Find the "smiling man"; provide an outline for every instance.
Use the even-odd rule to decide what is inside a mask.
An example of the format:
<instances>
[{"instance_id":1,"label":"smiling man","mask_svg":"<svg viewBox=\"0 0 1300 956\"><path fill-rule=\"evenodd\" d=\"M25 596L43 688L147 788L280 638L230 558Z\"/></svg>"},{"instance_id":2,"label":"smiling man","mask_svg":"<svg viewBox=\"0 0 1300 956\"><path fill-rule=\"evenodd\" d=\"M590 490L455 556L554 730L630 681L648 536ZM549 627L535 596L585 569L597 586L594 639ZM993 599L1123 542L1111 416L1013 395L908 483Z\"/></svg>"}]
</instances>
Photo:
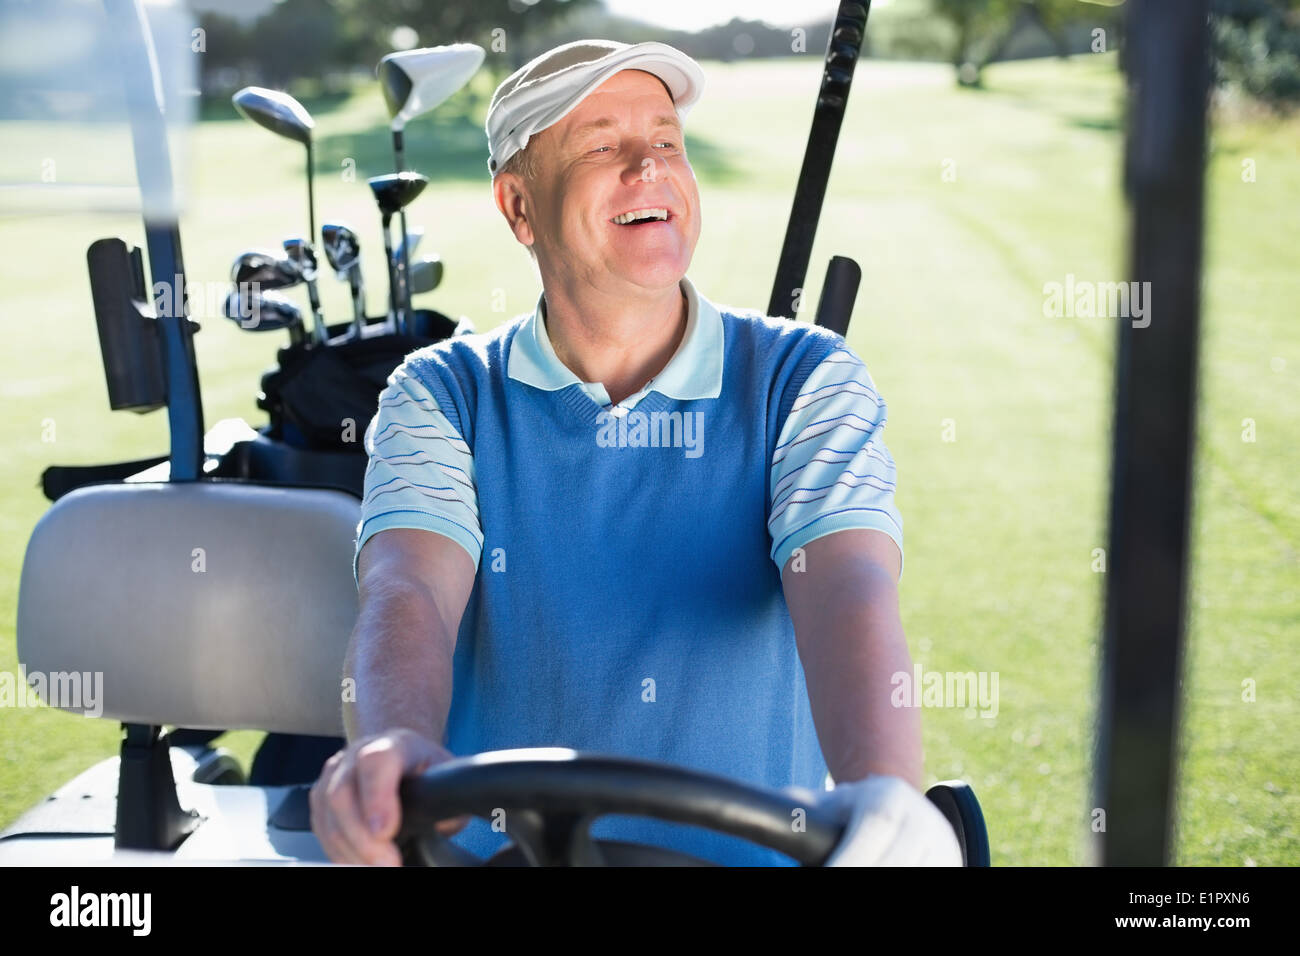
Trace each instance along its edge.
<instances>
[{"instance_id":1,"label":"smiling man","mask_svg":"<svg viewBox=\"0 0 1300 956\"><path fill-rule=\"evenodd\" d=\"M458 337L415 352L393 373L366 438L370 459L355 565L362 606L345 667L357 699L344 705L349 747L330 760L312 793L313 826L332 859L395 864L399 779L453 756L518 747L555 746L647 758L772 788L803 787L837 810L848 825L836 863L953 863L961 860L952 829L922 795L919 714L891 706L891 676L912 671L897 605L903 538L894 496L895 466L882 438L887 410L861 360L835 334L805 323L712 304L686 277L702 226L701 202L681 126L705 79L697 63L669 46L588 40L562 46L528 63L499 86L486 117L495 204L517 240L533 255L543 288L535 310L483 335ZM606 817L591 828L595 837L654 843L726 864L779 863L785 858L733 838L655 821ZM506 837L477 819L455 837L465 848L487 855ZM828 770L839 786L822 794Z\"/></svg>"}]
</instances>

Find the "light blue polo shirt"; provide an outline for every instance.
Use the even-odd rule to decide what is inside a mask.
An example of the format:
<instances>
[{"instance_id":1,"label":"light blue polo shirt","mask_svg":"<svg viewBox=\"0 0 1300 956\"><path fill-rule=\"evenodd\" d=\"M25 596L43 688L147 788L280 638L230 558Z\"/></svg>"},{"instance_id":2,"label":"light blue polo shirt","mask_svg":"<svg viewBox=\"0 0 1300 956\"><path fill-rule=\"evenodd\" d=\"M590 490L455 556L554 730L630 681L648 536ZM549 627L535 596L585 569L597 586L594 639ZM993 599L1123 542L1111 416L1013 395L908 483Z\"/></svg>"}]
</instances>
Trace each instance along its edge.
<instances>
[{"instance_id":1,"label":"light blue polo shirt","mask_svg":"<svg viewBox=\"0 0 1300 956\"><path fill-rule=\"evenodd\" d=\"M682 279L688 317L681 343L668 364L633 396L613 407L602 384L582 382L558 361L547 334L544 305L485 334L456 337L415 352L393 373L365 439L370 456L357 549L383 528L419 528L443 535L464 547L478 570L457 635L445 744L456 755L522 747L554 747L639 757L773 789L823 787L826 775L780 575L794 551L816 538L845 528L879 529L901 545L901 522L893 502L895 467L882 438L887 412L862 362L836 334L802 323L712 304ZM592 826L595 837L657 844L728 864L773 864L785 858L736 839L656 821L606 816ZM456 841L479 854L491 854L506 838L477 820Z\"/></svg>"},{"instance_id":2,"label":"light blue polo shirt","mask_svg":"<svg viewBox=\"0 0 1300 956\"><path fill-rule=\"evenodd\" d=\"M793 552L826 533L855 528L875 529L889 535L903 552L902 520L894 502L896 466L882 436L888 412L863 361L846 346L825 358L809 375L787 420L770 467L775 510L768 520L774 563L782 569ZM438 408L437 401L403 365L392 374L364 440L370 457L366 474L365 499L354 558L354 579L360 550L373 534L392 527L421 528L442 534L462 545L477 567L483 542L473 481L473 453ZM688 306L686 327L680 346L662 371L615 408L603 384L585 382L559 361L546 330L544 294L511 344L506 371L510 379L553 393L575 384L592 400L616 415L632 410L651 390L681 400L716 398L722 389L723 325L718 309L685 276L680 284ZM411 470L442 477L433 484L408 480ZM408 409L419 409L421 426L410 427Z\"/></svg>"}]
</instances>

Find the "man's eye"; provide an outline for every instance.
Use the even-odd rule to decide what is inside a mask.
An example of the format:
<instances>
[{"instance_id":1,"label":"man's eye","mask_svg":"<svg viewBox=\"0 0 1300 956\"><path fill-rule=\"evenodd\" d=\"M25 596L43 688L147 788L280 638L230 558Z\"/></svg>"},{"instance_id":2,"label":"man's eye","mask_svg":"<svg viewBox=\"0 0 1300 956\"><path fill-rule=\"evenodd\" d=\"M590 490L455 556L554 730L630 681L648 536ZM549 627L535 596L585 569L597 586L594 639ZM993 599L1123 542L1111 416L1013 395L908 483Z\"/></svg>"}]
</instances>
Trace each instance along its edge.
<instances>
[{"instance_id":1,"label":"man's eye","mask_svg":"<svg viewBox=\"0 0 1300 956\"><path fill-rule=\"evenodd\" d=\"M603 150L611 149L613 147L607 146L601 146L593 149L589 152L599 152Z\"/></svg>"}]
</instances>

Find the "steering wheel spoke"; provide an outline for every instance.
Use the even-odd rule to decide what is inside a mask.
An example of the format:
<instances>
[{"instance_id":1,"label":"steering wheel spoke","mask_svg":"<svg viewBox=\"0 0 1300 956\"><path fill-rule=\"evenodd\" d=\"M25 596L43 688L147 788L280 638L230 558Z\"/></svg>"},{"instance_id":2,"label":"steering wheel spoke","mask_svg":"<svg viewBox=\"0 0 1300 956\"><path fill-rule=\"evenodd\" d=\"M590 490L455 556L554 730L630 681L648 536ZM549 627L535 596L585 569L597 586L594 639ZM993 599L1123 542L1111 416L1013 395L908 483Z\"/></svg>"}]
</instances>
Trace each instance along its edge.
<instances>
[{"instance_id":1,"label":"steering wheel spoke","mask_svg":"<svg viewBox=\"0 0 1300 956\"><path fill-rule=\"evenodd\" d=\"M530 866L607 866L607 861L590 834L590 827L595 815L560 812L546 812L524 808L507 809L505 813L506 832L515 842Z\"/></svg>"}]
</instances>

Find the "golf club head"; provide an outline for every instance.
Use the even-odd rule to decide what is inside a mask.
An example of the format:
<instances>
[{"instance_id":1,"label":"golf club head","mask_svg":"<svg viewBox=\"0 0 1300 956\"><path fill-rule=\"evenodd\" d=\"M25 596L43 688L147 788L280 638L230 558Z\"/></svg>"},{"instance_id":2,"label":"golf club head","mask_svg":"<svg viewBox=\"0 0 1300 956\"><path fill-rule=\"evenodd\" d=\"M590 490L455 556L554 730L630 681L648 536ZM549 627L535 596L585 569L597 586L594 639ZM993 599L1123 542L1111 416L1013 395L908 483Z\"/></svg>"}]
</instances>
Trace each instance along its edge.
<instances>
[{"instance_id":1,"label":"golf club head","mask_svg":"<svg viewBox=\"0 0 1300 956\"><path fill-rule=\"evenodd\" d=\"M345 225L337 223L327 223L322 226L322 244L328 263L339 279L345 279L351 268L359 261L360 255L359 240L354 231Z\"/></svg>"},{"instance_id":2,"label":"golf club head","mask_svg":"<svg viewBox=\"0 0 1300 956\"><path fill-rule=\"evenodd\" d=\"M290 139L310 147L314 122L308 111L295 98L284 92L258 87L246 87L235 93L232 98L235 108L246 118L283 137Z\"/></svg>"},{"instance_id":3,"label":"golf club head","mask_svg":"<svg viewBox=\"0 0 1300 956\"><path fill-rule=\"evenodd\" d=\"M415 227L407 231L406 235L394 250L394 262L401 261L404 254L408 261L413 257L424 235L424 227Z\"/></svg>"},{"instance_id":4,"label":"golf club head","mask_svg":"<svg viewBox=\"0 0 1300 956\"><path fill-rule=\"evenodd\" d=\"M399 132L412 119L435 108L464 86L479 68L485 58L485 51L478 44L458 43L449 45L395 52L382 58L377 67L377 73L392 122L391 129Z\"/></svg>"},{"instance_id":5,"label":"golf club head","mask_svg":"<svg viewBox=\"0 0 1300 956\"><path fill-rule=\"evenodd\" d=\"M411 294L427 293L433 291L441 282L443 275L443 265L439 257L435 256L410 263L408 283Z\"/></svg>"},{"instance_id":6,"label":"golf club head","mask_svg":"<svg viewBox=\"0 0 1300 956\"><path fill-rule=\"evenodd\" d=\"M410 171L386 174L370 178L367 182L373 193L381 211L385 216L389 216L407 206L422 192L429 182L428 177Z\"/></svg>"},{"instance_id":7,"label":"golf club head","mask_svg":"<svg viewBox=\"0 0 1300 956\"><path fill-rule=\"evenodd\" d=\"M246 286L240 286L227 295L224 311L226 316L238 323L241 329L248 331L269 331L301 327L303 323L301 310L281 295L271 291L262 291Z\"/></svg>"},{"instance_id":8,"label":"golf club head","mask_svg":"<svg viewBox=\"0 0 1300 956\"><path fill-rule=\"evenodd\" d=\"M288 259L296 265L303 280L310 282L316 278L317 272L317 258L314 249L309 242L300 237L284 239L282 244Z\"/></svg>"},{"instance_id":9,"label":"golf club head","mask_svg":"<svg viewBox=\"0 0 1300 956\"><path fill-rule=\"evenodd\" d=\"M281 289L296 285L303 281L303 276L298 264L291 259L278 257L272 250L248 250L236 258L231 269L231 281L237 286L255 285L262 289Z\"/></svg>"}]
</instances>

